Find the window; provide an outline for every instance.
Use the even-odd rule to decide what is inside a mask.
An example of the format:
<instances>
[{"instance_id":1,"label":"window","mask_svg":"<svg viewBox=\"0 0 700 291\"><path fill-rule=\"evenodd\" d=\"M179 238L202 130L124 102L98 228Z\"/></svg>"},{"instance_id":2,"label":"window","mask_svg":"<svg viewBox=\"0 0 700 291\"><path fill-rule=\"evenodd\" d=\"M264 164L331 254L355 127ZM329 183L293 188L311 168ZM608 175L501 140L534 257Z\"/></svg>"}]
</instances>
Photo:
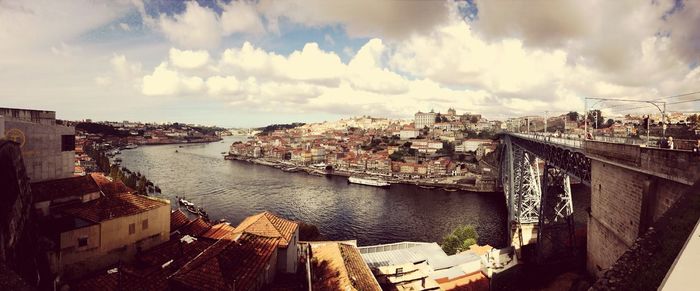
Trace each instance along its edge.
<instances>
[{"instance_id":1,"label":"window","mask_svg":"<svg viewBox=\"0 0 700 291\"><path fill-rule=\"evenodd\" d=\"M64 151L74 151L75 149L75 136L73 135L62 135L61 144L61 150Z\"/></svg>"},{"instance_id":2,"label":"window","mask_svg":"<svg viewBox=\"0 0 700 291\"><path fill-rule=\"evenodd\" d=\"M135 233L135 223L131 223L133 224L129 224L129 233L130 235Z\"/></svg>"},{"instance_id":3,"label":"window","mask_svg":"<svg viewBox=\"0 0 700 291\"><path fill-rule=\"evenodd\" d=\"M78 247L84 247L88 245L88 237L82 237L78 238Z\"/></svg>"},{"instance_id":4,"label":"window","mask_svg":"<svg viewBox=\"0 0 700 291\"><path fill-rule=\"evenodd\" d=\"M142 230L144 230L148 229L148 219L146 219L142 221Z\"/></svg>"}]
</instances>

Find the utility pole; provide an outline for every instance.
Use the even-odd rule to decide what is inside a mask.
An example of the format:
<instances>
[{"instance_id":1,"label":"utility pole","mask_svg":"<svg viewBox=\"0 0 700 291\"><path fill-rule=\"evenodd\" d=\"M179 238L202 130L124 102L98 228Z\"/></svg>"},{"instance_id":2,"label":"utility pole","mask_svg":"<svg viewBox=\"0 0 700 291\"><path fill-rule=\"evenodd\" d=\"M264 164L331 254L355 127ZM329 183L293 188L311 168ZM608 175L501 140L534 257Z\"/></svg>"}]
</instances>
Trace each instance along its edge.
<instances>
[{"instance_id":1,"label":"utility pole","mask_svg":"<svg viewBox=\"0 0 700 291\"><path fill-rule=\"evenodd\" d=\"M588 135L587 126L587 122L588 108L587 104L588 98L587 96L584 100L584 117L584 139L587 139L587 133Z\"/></svg>"},{"instance_id":2,"label":"utility pole","mask_svg":"<svg viewBox=\"0 0 700 291\"><path fill-rule=\"evenodd\" d=\"M526 118L526 124L527 122L526 127L526 132L529 134L530 133L529 126L530 125L529 118Z\"/></svg>"},{"instance_id":3,"label":"utility pole","mask_svg":"<svg viewBox=\"0 0 700 291\"><path fill-rule=\"evenodd\" d=\"M546 135L547 131L547 123L548 115L548 111L545 111L544 126L544 132Z\"/></svg>"}]
</instances>

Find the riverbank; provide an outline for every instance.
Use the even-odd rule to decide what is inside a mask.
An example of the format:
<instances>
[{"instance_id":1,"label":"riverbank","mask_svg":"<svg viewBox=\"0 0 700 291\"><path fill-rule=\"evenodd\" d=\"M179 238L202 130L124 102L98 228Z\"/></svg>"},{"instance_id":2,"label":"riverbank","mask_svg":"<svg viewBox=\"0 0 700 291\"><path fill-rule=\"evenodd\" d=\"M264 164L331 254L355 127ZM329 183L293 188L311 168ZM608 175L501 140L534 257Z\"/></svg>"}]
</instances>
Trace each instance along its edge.
<instances>
[{"instance_id":1,"label":"riverbank","mask_svg":"<svg viewBox=\"0 0 700 291\"><path fill-rule=\"evenodd\" d=\"M304 172L310 175L321 176L329 175L332 176L349 177L355 175L369 176L382 179L392 184L400 184L417 186L424 189L441 189L448 192L464 191L482 193L492 193L497 192L497 184L495 179L488 179L481 177L475 176L467 178L457 179L459 177L450 177L423 179L414 179L395 177L389 177L386 175L374 175L370 173L360 172L354 172L339 170L332 170L328 171L312 167L257 158L251 158L226 154L223 159L230 160L241 161L275 168L287 172ZM461 180L466 180L473 181L473 184L457 183Z\"/></svg>"}]
</instances>

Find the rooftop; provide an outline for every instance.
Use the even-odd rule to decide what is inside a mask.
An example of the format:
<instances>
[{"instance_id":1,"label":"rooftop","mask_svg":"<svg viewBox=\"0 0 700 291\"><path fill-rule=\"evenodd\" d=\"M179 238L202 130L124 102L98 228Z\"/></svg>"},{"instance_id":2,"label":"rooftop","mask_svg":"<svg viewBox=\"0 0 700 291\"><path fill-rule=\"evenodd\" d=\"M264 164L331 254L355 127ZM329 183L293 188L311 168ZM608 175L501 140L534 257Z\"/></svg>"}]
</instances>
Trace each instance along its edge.
<instances>
[{"instance_id":1,"label":"rooftop","mask_svg":"<svg viewBox=\"0 0 700 291\"><path fill-rule=\"evenodd\" d=\"M291 241L294 233L298 228L298 223L294 221L288 220L277 216L269 212L266 211L261 213L248 217L241 222L234 230L234 234L248 233L266 237L277 237L281 238L279 243L281 247L287 247Z\"/></svg>"},{"instance_id":2,"label":"rooftop","mask_svg":"<svg viewBox=\"0 0 700 291\"><path fill-rule=\"evenodd\" d=\"M97 183L93 180L91 176L86 175L45 181L33 183L31 184L32 192L34 195L34 202L47 201L75 196L82 196L91 193L100 192L100 189Z\"/></svg>"},{"instance_id":3,"label":"rooftop","mask_svg":"<svg viewBox=\"0 0 700 291\"><path fill-rule=\"evenodd\" d=\"M359 252L355 246L336 242L328 243L315 243L311 244L313 268L312 274L323 278L314 283L314 289L321 289L356 290L382 290L374 277L371 271L362 258Z\"/></svg>"},{"instance_id":4,"label":"rooftop","mask_svg":"<svg viewBox=\"0 0 700 291\"><path fill-rule=\"evenodd\" d=\"M66 208L64 212L89 221L98 222L109 220L119 217L128 216L144 212L164 206L169 206L169 202L165 200L129 193L120 193L107 196L103 196L97 199L84 203Z\"/></svg>"},{"instance_id":5,"label":"rooftop","mask_svg":"<svg viewBox=\"0 0 700 291\"><path fill-rule=\"evenodd\" d=\"M170 228L171 232L173 232L177 230L181 227L189 223L190 222L186 214L179 209L178 209L171 211L170 220Z\"/></svg>"},{"instance_id":6,"label":"rooftop","mask_svg":"<svg viewBox=\"0 0 700 291\"><path fill-rule=\"evenodd\" d=\"M219 240L171 276L171 280L188 289L197 290L251 290L257 282L257 277L267 266L281 238L265 237L244 233L236 240Z\"/></svg>"}]
</instances>

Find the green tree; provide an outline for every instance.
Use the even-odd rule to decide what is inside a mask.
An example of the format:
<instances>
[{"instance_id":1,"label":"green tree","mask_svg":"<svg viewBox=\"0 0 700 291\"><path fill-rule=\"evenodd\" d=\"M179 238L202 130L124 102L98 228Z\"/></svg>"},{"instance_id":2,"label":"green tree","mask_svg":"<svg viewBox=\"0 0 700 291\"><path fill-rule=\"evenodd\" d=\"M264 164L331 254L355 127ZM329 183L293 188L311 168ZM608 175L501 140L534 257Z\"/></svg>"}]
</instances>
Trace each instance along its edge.
<instances>
[{"instance_id":1,"label":"green tree","mask_svg":"<svg viewBox=\"0 0 700 291\"><path fill-rule=\"evenodd\" d=\"M441 246L447 255L452 255L462 251L468 250L470 246L477 243L478 238L478 234L475 228L471 225L464 225L458 227L445 237Z\"/></svg>"},{"instance_id":2,"label":"green tree","mask_svg":"<svg viewBox=\"0 0 700 291\"><path fill-rule=\"evenodd\" d=\"M389 158L393 161L403 161L403 153L399 151L396 151L389 155Z\"/></svg>"},{"instance_id":3,"label":"green tree","mask_svg":"<svg viewBox=\"0 0 700 291\"><path fill-rule=\"evenodd\" d=\"M600 110L596 109L597 110L590 110L588 113L587 118L590 123L591 127L598 128L604 128L605 119Z\"/></svg>"},{"instance_id":4,"label":"green tree","mask_svg":"<svg viewBox=\"0 0 700 291\"><path fill-rule=\"evenodd\" d=\"M567 113L567 118L568 116L569 121L577 121L579 117L579 113L574 111L569 111L571 112Z\"/></svg>"}]
</instances>

